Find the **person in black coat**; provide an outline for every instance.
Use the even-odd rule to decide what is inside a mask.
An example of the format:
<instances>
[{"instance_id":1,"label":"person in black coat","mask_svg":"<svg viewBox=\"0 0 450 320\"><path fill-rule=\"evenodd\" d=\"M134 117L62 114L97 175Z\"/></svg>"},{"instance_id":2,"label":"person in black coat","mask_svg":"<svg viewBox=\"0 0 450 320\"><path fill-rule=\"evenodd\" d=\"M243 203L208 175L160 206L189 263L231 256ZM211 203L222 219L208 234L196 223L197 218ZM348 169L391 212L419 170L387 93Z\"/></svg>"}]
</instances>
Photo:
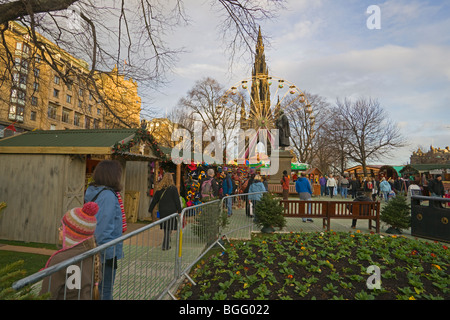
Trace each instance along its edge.
<instances>
[{"instance_id":1,"label":"person in black coat","mask_svg":"<svg viewBox=\"0 0 450 320\"><path fill-rule=\"evenodd\" d=\"M353 199L357 198L356 197L357 192L360 187L360 185L359 180L354 177L351 177L349 180L349 184L350 192L352 196Z\"/></svg>"},{"instance_id":2,"label":"person in black coat","mask_svg":"<svg viewBox=\"0 0 450 320\"><path fill-rule=\"evenodd\" d=\"M157 204L158 206L159 218L162 219L175 213L181 213L182 209L181 206L180 197L177 189L174 183L172 173L165 173L162 179L158 184L157 189L158 189L155 193L151 203L148 211L151 213ZM166 250L170 249L170 236L172 231L177 229L177 219L171 219L166 221L160 225L161 229L164 229L164 236L162 245L162 249Z\"/></svg>"},{"instance_id":3,"label":"person in black coat","mask_svg":"<svg viewBox=\"0 0 450 320\"><path fill-rule=\"evenodd\" d=\"M443 197L445 193L444 185L443 184L442 179L442 175L437 175L434 180L429 181L428 186L428 188L430 192L430 196L435 197Z\"/></svg>"},{"instance_id":4,"label":"person in black coat","mask_svg":"<svg viewBox=\"0 0 450 320\"><path fill-rule=\"evenodd\" d=\"M364 192L358 191L357 194L356 198L352 201L357 201L372 202L372 200L370 197L366 196ZM365 215L369 215L370 207L365 205L362 205L360 208L361 211L360 214ZM352 219L352 223L351 228L355 229L356 227L357 219ZM350 204L349 203L348 207L351 212L352 210L352 205Z\"/></svg>"}]
</instances>

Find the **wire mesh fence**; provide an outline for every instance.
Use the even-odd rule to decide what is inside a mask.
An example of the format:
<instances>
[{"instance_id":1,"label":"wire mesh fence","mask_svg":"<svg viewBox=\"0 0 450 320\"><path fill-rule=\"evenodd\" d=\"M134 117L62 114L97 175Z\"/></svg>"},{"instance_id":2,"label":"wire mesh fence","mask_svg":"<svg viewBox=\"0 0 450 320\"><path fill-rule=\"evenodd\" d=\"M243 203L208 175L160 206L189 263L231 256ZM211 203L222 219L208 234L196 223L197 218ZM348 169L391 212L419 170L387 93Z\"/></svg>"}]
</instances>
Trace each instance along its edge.
<instances>
[{"instance_id":1,"label":"wire mesh fence","mask_svg":"<svg viewBox=\"0 0 450 320\"><path fill-rule=\"evenodd\" d=\"M253 230L253 223L255 202L251 199L256 193L229 196L190 207L184 208L180 214L175 213L170 216L152 223L103 245L98 246L83 253L69 258L14 283L12 288L17 290L27 286L34 286L36 292L44 286L43 292L51 292L51 299L94 299L97 283L100 293L100 298L111 298L117 300L135 300L164 299L171 296L170 289L183 277L188 277L189 270L213 247L220 244L219 240L225 237L235 239L249 239ZM123 257L109 265L104 253L122 243ZM101 280L95 279L96 261L99 261ZM113 288L110 296L106 288L106 282L111 282Z\"/></svg>"}]
</instances>

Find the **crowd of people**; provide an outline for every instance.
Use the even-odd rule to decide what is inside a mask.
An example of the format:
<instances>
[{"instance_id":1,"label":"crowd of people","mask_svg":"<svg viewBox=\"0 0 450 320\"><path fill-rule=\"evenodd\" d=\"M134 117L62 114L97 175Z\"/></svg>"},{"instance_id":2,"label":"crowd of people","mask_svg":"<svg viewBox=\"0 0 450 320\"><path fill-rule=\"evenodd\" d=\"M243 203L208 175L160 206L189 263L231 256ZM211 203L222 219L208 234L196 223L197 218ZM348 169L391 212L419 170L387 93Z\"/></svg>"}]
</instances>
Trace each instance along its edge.
<instances>
[{"instance_id":1,"label":"crowd of people","mask_svg":"<svg viewBox=\"0 0 450 320\"><path fill-rule=\"evenodd\" d=\"M417 190L421 193L423 189L414 181L410 179L398 176L397 178L387 177L360 177L356 178L349 175L335 176L331 175L325 176L321 176L319 179L320 188L320 196L329 196L332 198L339 195L343 198L351 197L353 199L357 198L357 192L362 192L365 196L370 198L374 201L378 199L381 199L387 202L397 194L410 194L412 190ZM440 189L436 192L431 193L430 187L430 195L440 196L444 196L442 183L437 182L436 185Z\"/></svg>"},{"instance_id":2,"label":"crowd of people","mask_svg":"<svg viewBox=\"0 0 450 320\"><path fill-rule=\"evenodd\" d=\"M104 160L98 164L93 173L93 180L89 185L85 194L85 204L81 207L74 208L65 213L61 221L59 232L62 248L49 258L45 268L118 238L127 230L125 214L120 192L122 188L122 167L118 161ZM260 175L255 169L191 166L185 175L184 183L180 187L180 193L175 185L172 173L167 172L163 174L153 189L149 212L158 211L159 218L164 218L176 212L181 213L183 207L188 207L215 199L238 194L249 194L244 196L227 197L226 207L229 216L233 215L233 207L245 208L247 216L252 216L252 204L261 199L263 191L268 191L267 177ZM395 179L365 177L356 179L350 175L322 176L315 181L301 172L300 177L294 174L295 188L301 200L312 200L312 185L316 182L321 186L320 196L339 196L345 198L350 196L355 200L366 201L375 200L379 197L387 201L397 193L410 193L415 189L420 195L425 185L431 197L450 197L449 190L445 191L441 174L426 180L422 187L412 180L399 177ZM69 299L74 298L111 300L118 260L124 257L121 242L99 254L79 263L89 266L82 271L82 287L68 286L64 268L54 275L51 282L49 278L44 279L41 293L50 292L50 299ZM168 221L160 225L164 232L164 238L162 242L162 250L170 250L170 234L177 226ZM291 179L285 170L280 182L284 199L288 199ZM353 220L351 227L355 227L356 220ZM303 219L304 223L313 219Z\"/></svg>"}]
</instances>

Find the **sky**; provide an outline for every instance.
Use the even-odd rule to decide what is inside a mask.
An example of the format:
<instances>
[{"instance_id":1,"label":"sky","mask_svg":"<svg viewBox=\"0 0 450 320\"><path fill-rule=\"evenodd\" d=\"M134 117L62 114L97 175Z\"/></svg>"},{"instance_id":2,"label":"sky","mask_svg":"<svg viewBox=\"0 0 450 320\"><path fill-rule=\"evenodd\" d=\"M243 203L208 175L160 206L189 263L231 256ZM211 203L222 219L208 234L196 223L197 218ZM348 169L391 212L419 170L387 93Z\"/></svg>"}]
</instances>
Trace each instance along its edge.
<instances>
[{"instance_id":1,"label":"sky","mask_svg":"<svg viewBox=\"0 0 450 320\"><path fill-rule=\"evenodd\" d=\"M270 41L265 43L265 53L270 75L285 79L294 84L301 90L324 97L333 105L337 99L373 98L378 100L390 119L396 122L402 135L408 142L407 146L395 150L390 156L372 164L406 165L411 155L419 146L428 151L431 146L444 148L450 145L450 2L446 0L418 1L394 0L385 1L375 0L287 0L284 10L280 11L275 19L262 22L260 26L263 34ZM232 66L232 72L217 26L218 16L211 9L209 0L187 0L184 8L191 21L189 25L175 30L168 42L176 47L184 47L186 52L179 55L172 72L167 75L169 82L157 91L150 93L151 98L143 97L143 105L160 110L161 115L175 107L179 99L185 96L197 81L205 77L212 77L227 88L251 76L251 62L242 61ZM379 20L373 20L375 11L366 12L371 4L379 7ZM379 21L379 29L368 28L368 19L371 25Z\"/></svg>"}]
</instances>

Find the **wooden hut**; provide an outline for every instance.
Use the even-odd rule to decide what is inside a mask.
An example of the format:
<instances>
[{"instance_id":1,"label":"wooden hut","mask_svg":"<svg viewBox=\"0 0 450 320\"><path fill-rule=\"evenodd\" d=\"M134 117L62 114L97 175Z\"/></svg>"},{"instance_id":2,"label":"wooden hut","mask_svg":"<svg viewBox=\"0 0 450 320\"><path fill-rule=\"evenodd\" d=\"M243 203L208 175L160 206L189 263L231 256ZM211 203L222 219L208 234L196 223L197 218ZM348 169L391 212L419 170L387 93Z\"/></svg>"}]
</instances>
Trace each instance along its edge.
<instances>
[{"instance_id":1,"label":"wooden hut","mask_svg":"<svg viewBox=\"0 0 450 320\"><path fill-rule=\"evenodd\" d=\"M84 193L90 176L97 163L105 159L115 159L120 161L124 169L122 195L128 220L136 220L136 216L148 210L148 162L160 160L162 156L153 138L143 129L110 129L108 130L57 130L28 132L8 138L0 140L0 201L5 201L8 205L0 217L0 238L4 239L30 242L57 243L58 239L57 230L63 214L73 207L81 206L84 201Z\"/></svg>"},{"instance_id":2,"label":"wooden hut","mask_svg":"<svg viewBox=\"0 0 450 320\"><path fill-rule=\"evenodd\" d=\"M357 178L365 176L364 175L363 169L362 165L358 165L344 170L344 174L345 172L347 173L351 176L353 176ZM376 177L378 177L380 171L381 165L368 165L366 166L367 172L367 176Z\"/></svg>"}]
</instances>

